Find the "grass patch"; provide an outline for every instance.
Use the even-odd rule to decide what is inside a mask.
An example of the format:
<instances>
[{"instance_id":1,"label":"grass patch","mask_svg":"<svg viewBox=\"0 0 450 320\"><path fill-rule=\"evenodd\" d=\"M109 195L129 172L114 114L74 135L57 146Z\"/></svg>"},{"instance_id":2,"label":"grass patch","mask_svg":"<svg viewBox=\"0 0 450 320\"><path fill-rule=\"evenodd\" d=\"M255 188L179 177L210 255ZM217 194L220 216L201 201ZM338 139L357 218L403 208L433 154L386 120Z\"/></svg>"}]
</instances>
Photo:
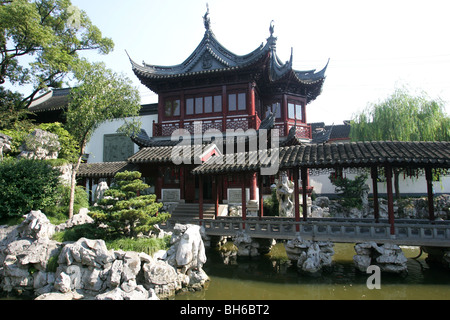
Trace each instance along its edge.
<instances>
[{"instance_id":1,"label":"grass patch","mask_svg":"<svg viewBox=\"0 0 450 320\"><path fill-rule=\"evenodd\" d=\"M160 250L167 250L170 246L170 236L167 236L161 239L153 238L142 238L138 239L124 238L106 242L107 248L110 249L128 251L143 252L147 254L152 255L156 252Z\"/></svg>"},{"instance_id":2,"label":"grass patch","mask_svg":"<svg viewBox=\"0 0 450 320\"><path fill-rule=\"evenodd\" d=\"M104 232L93 224L85 224L68 229L62 232L55 233L52 238L54 240L60 242L73 242L77 241L81 238L96 239L104 239L107 247L109 249L128 251L143 252L151 255L160 250L167 250L170 246L170 242L171 236L167 236L161 239L153 238L140 238L136 239L132 238L108 239L104 237Z\"/></svg>"},{"instance_id":3,"label":"grass patch","mask_svg":"<svg viewBox=\"0 0 450 320\"><path fill-rule=\"evenodd\" d=\"M69 229L63 230L65 231L55 233L51 239L60 242L75 242L81 238L96 239L104 239L104 234L103 230L98 228L93 224L85 224L83 225L75 226Z\"/></svg>"}]
</instances>

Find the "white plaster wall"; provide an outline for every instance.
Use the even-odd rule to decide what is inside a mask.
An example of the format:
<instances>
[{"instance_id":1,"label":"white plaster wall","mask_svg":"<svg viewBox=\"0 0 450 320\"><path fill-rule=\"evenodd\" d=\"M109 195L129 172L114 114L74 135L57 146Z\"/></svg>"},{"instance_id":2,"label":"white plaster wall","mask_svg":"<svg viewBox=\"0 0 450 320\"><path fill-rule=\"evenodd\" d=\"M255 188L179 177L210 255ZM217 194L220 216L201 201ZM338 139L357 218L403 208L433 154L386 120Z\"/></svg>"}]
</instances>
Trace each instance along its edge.
<instances>
[{"instance_id":1,"label":"white plaster wall","mask_svg":"<svg viewBox=\"0 0 450 320\"><path fill-rule=\"evenodd\" d=\"M103 154L104 134L115 134L120 127L125 123L121 118L120 120L115 120L104 123L99 126L92 136L86 148L86 152L89 156L88 163L99 163L103 162ZM157 121L158 115L148 115L139 117L142 123L142 129L144 129L151 138L153 135L153 121ZM135 145L135 152L138 152L138 147L139 146Z\"/></svg>"},{"instance_id":2,"label":"white plaster wall","mask_svg":"<svg viewBox=\"0 0 450 320\"><path fill-rule=\"evenodd\" d=\"M427 194L427 186L425 176L421 176L413 179L409 178L404 179L402 174L400 174L400 182L399 187L402 194ZM324 175L310 176L310 183L314 188L315 193L319 195L322 194L335 194L335 187L331 183L328 175L322 174ZM448 176L442 178L440 182L433 182L434 193L439 194L450 194L450 177ZM387 187L386 183L378 183L378 191L381 195L387 193ZM369 174L369 177L366 183L370 188L370 193L372 193L372 181ZM346 174L346 177L353 180L357 174Z\"/></svg>"}]
</instances>

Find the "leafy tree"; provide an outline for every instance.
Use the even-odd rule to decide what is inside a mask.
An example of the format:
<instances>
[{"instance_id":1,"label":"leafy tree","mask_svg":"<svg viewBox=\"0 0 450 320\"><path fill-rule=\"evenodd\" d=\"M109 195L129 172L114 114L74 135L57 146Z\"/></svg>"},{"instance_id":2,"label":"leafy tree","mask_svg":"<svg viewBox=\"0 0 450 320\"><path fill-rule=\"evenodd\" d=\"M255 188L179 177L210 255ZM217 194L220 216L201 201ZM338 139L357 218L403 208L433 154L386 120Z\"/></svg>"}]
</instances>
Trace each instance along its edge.
<instances>
[{"instance_id":1,"label":"leafy tree","mask_svg":"<svg viewBox=\"0 0 450 320\"><path fill-rule=\"evenodd\" d=\"M413 97L406 88L396 89L393 94L383 101L370 105L367 109L360 113L355 115L351 123L351 131L350 136L353 141L450 141L450 118L445 112L445 105L443 101L439 99L431 99L424 93ZM400 198L399 185L399 177L400 169L394 167L394 182L396 198Z\"/></svg>"},{"instance_id":2,"label":"leafy tree","mask_svg":"<svg viewBox=\"0 0 450 320\"><path fill-rule=\"evenodd\" d=\"M5 130L3 129L11 130L15 129L16 124L19 123L23 126L31 126L31 121L27 120L27 118L30 113L28 110L23 108L21 103L23 96L19 93L13 92L4 88L0 85L0 130Z\"/></svg>"},{"instance_id":3,"label":"leafy tree","mask_svg":"<svg viewBox=\"0 0 450 320\"><path fill-rule=\"evenodd\" d=\"M86 50L97 50L102 54L106 54L112 51L114 45L111 39L103 37L100 31L90 20L85 12L72 5L70 0L0 0L0 85L7 84L22 86L31 85L32 89L29 95L23 97L9 94L8 97L11 103L7 105L2 104L0 108L0 125L4 123L5 119L16 113L20 118L38 92L49 87L60 88L64 79L80 61L79 52ZM2 87L2 93L6 92Z\"/></svg>"},{"instance_id":4,"label":"leafy tree","mask_svg":"<svg viewBox=\"0 0 450 320\"><path fill-rule=\"evenodd\" d=\"M141 180L141 173L136 171L132 172L126 171L115 174L115 182L109 190L105 191L105 198L98 202L98 208L90 213L97 225L106 225L110 237L115 238L124 236L135 237L141 232L148 232L152 229L153 225L166 221L171 215L167 213L158 213L163 204L156 202L156 195L149 195L139 196L139 192L150 187Z\"/></svg>"},{"instance_id":5,"label":"leafy tree","mask_svg":"<svg viewBox=\"0 0 450 320\"><path fill-rule=\"evenodd\" d=\"M69 212L69 218L73 217L73 201L76 182L76 176L85 151L86 146L93 133L102 123L116 119L121 119L138 116L141 109L139 91L132 84L131 80L106 68L103 63L97 63L91 64L86 61L78 65L75 71L76 78L80 81L79 85L71 90L67 114L67 119L66 128L78 143L79 152L77 161L72 174L72 188ZM137 132L138 123L130 122L136 126L130 126L130 130Z\"/></svg>"}]
</instances>

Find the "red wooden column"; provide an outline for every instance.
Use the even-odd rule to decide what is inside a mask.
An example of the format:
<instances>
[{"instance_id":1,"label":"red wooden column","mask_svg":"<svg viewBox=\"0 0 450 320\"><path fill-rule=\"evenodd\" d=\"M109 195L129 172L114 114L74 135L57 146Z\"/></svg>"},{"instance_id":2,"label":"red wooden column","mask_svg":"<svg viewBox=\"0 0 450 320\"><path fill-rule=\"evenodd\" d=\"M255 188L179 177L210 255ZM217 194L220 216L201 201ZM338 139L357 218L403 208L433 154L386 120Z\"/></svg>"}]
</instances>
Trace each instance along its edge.
<instances>
[{"instance_id":1,"label":"red wooden column","mask_svg":"<svg viewBox=\"0 0 450 320\"><path fill-rule=\"evenodd\" d=\"M219 176L216 175L214 178L214 186L213 190L215 197L214 195L215 207L215 218L219 217L218 216L219 210L219 189L220 191L219 184Z\"/></svg>"},{"instance_id":2,"label":"red wooden column","mask_svg":"<svg viewBox=\"0 0 450 320\"><path fill-rule=\"evenodd\" d=\"M181 92L180 99L180 120L181 118L180 124L180 128L184 128L185 110L185 101L184 92Z\"/></svg>"},{"instance_id":3,"label":"red wooden column","mask_svg":"<svg viewBox=\"0 0 450 320\"><path fill-rule=\"evenodd\" d=\"M185 199L185 167L181 165L179 173L180 175L179 179L180 183L180 199Z\"/></svg>"},{"instance_id":4,"label":"red wooden column","mask_svg":"<svg viewBox=\"0 0 450 320\"><path fill-rule=\"evenodd\" d=\"M248 93L249 91L248 98L248 106L247 110L249 115L255 115L255 88L256 84L254 83L249 83L248 88ZM254 129L256 130L259 129L255 127Z\"/></svg>"},{"instance_id":5,"label":"red wooden column","mask_svg":"<svg viewBox=\"0 0 450 320\"><path fill-rule=\"evenodd\" d=\"M295 215L295 220L297 223L300 222L300 212L299 193L299 170L301 170L297 167L294 168L294 173L293 177L294 181L294 195ZM300 228L299 224L296 224L296 232L300 232Z\"/></svg>"},{"instance_id":6,"label":"red wooden column","mask_svg":"<svg viewBox=\"0 0 450 320\"><path fill-rule=\"evenodd\" d=\"M434 203L433 186L432 172L431 167L427 167L425 170L426 174L427 187L428 197L428 204L429 218L431 222L435 221Z\"/></svg>"},{"instance_id":7,"label":"red wooden column","mask_svg":"<svg viewBox=\"0 0 450 320\"><path fill-rule=\"evenodd\" d=\"M391 226L390 230L391 236L395 235L394 213L393 202L393 198L392 177L392 168L389 166L385 166L385 171L387 187L388 208L388 214L389 222Z\"/></svg>"},{"instance_id":8,"label":"red wooden column","mask_svg":"<svg viewBox=\"0 0 450 320\"><path fill-rule=\"evenodd\" d=\"M157 199L162 199L163 178L163 167L159 167L157 171L156 191Z\"/></svg>"},{"instance_id":9,"label":"red wooden column","mask_svg":"<svg viewBox=\"0 0 450 320\"><path fill-rule=\"evenodd\" d=\"M371 170L371 175L373 187L374 207L374 216L376 223L379 223L379 211L378 192L378 183L377 185L378 177L378 171L377 167L372 167Z\"/></svg>"},{"instance_id":10,"label":"red wooden column","mask_svg":"<svg viewBox=\"0 0 450 320\"><path fill-rule=\"evenodd\" d=\"M307 219L307 194L308 176L308 172L307 168L303 167L301 169L302 190L302 196L303 202L302 207L303 215L303 219L306 223Z\"/></svg>"},{"instance_id":11,"label":"red wooden column","mask_svg":"<svg viewBox=\"0 0 450 320\"><path fill-rule=\"evenodd\" d=\"M241 184L242 190L242 214L243 226L243 230L245 230L246 224L245 226L246 216L246 196L245 179L245 174L242 174L241 178L242 182Z\"/></svg>"},{"instance_id":12,"label":"red wooden column","mask_svg":"<svg viewBox=\"0 0 450 320\"><path fill-rule=\"evenodd\" d=\"M204 212L203 211L203 176L201 175L199 175L199 219L202 220L203 220L204 216L203 215ZM200 222L200 225L202 225L202 222Z\"/></svg>"},{"instance_id":13,"label":"red wooden column","mask_svg":"<svg viewBox=\"0 0 450 320\"><path fill-rule=\"evenodd\" d=\"M250 200L254 200L256 201L258 197L257 196L257 190L258 186L257 179L257 173L255 172L250 174L251 178L250 191Z\"/></svg>"},{"instance_id":14,"label":"red wooden column","mask_svg":"<svg viewBox=\"0 0 450 320\"><path fill-rule=\"evenodd\" d=\"M263 192L263 176L261 175L259 175L259 217L262 218L263 218L264 214L264 209Z\"/></svg>"},{"instance_id":15,"label":"red wooden column","mask_svg":"<svg viewBox=\"0 0 450 320\"><path fill-rule=\"evenodd\" d=\"M279 134L281 135L279 136L285 135L283 136L288 136L289 132L289 126L287 125L288 119L288 102L286 94L283 94L282 102L281 107L281 116L283 120L284 123L286 124L284 128L284 132Z\"/></svg>"}]
</instances>

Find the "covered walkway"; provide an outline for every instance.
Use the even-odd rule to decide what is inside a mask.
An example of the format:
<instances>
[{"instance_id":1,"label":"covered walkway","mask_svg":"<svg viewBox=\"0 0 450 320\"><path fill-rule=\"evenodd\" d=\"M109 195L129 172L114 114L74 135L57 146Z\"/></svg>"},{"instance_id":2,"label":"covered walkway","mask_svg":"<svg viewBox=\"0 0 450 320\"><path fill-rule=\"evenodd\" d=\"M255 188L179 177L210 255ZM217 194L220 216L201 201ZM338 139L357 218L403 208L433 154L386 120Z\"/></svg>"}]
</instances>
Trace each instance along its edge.
<instances>
[{"instance_id":1,"label":"covered walkway","mask_svg":"<svg viewBox=\"0 0 450 320\"><path fill-rule=\"evenodd\" d=\"M369 230L369 235L376 239L376 229L388 227L388 238L394 239L400 237L412 238L416 232L411 229L400 227L400 221L396 221L394 217L394 201L392 180L394 168L404 172L425 174L427 182L423 189L427 189L429 218L426 224L436 225L433 198L433 178L446 173L450 166L450 142L388 142L364 142L314 145L306 144L269 150L271 155L278 154L279 171L292 170L294 183L295 215L290 231L292 235L299 232L306 233L305 227L309 220L307 216L307 193L302 191L302 218L300 214L300 190L308 190L308 169L325 169L336 170L348 168L365 168L370 171L373 185L374 217L372 221L377 226L370 225L368 229L359 227L353 230ZM267 155L267 150L233 155L235 161L229 161L229 155L214 156L191 172L199 176L201 184L203 175L212 175L217 183L225 176L231 174L238 174L248 177L257 175L262 168L270 167L272 158L260 156ZM388 220L384 222L380 221L378 198L378 178L383 174L387 185L388 215ZM254 223L253 219L247 219L247 206L245 190L245 182L242 183L242 216L239 229L248 231L252 230ZM344 222L337 222L335 226L327 225L321 227L317 221L312 228L317 232L325 228L328 233L333 232L339 225L344 226ZM200 208L199 217L201 223L207 224L203 219L203 195L201 191L199 197ZM264 215L262 193L260 193L258 218L262 219ZM224 230L219 224L224 222L220 220L216 222L207 222L219 233ZM448 230L437 231L450 246ZM250 188L251 199L255 199L257 186L253 184ZM270 232L259 224L258 230L261 234ZM215 200L217 217L219 203L216 195ZM262 182L261 174L258 181Z\"/></svg>"}]
</instances>

